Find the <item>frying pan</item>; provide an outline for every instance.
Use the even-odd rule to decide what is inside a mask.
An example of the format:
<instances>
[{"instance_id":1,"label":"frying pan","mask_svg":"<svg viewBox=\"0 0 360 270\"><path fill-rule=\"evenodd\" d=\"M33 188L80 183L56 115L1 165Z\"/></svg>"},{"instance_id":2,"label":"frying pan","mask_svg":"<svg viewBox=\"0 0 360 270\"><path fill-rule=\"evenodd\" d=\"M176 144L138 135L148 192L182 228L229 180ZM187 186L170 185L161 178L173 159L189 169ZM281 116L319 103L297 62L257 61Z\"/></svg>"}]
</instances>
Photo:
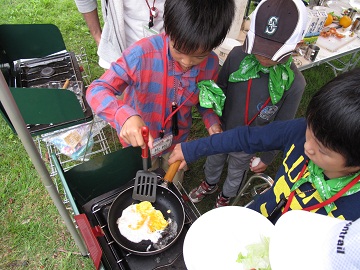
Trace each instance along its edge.
<instances>
[{"instance_id":1,"label":"frying pan","mask_svg":"<svg viewBox=\"0 0 360 270\"><path fill-rule=\"evenodd\" d=\"M134 254L146 256L160 253L172 245L178 238L183 228L185 219L184 207L176 194L168 188L158 184L156 191L156 201L152 204L156 210L160 210L164 216L166 221L169 217L172 221L172 226L169 225L165 230L161 239L155 244L148 240L137 243L130 241L120 233L117 223L116 224L117 219L121 217L123 210L132 204L140 203L140 201L132 199L133 186L126 189L117 196L111 205L108 214L108 226L111 234L115 241L123 248Z\"/></svg>"}]
</instances>

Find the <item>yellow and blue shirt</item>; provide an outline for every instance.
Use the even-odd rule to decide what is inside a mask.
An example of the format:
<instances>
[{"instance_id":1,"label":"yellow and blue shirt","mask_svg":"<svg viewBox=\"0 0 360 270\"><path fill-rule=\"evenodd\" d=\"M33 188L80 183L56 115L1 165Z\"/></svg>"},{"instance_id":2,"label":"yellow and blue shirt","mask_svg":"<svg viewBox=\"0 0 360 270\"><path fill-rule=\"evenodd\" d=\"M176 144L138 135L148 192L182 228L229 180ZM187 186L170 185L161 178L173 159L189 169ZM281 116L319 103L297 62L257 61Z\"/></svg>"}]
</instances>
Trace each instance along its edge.
<instances>
[{"instance_id":1,"label":"yellow and blue shirt","mask_svg":"<svg viewBox=\"0 0 360 270\"><path fill-rule=\"evenodd\" d=\"M253 153L274 150L281 150L283 153L283 161L277 172L274 183L271 189L257 197L255 201L249 208L253 209L268 217L282 199L289 197L291 189L308 158L304 153L304 149L306 125L306 120L302 118L285 121L275 121L263 127L255 127L241 126L225 132L208 137L182 144L182 149L186 161L190 163L203 156L221 153L236 152L243 151L247 153ZM357 220L360 216L360 191L349 196L341 197L335 201L335 208L328 214L324 208L315 209L313 212L342 219L351 220ZM295 196L291 203L289 210L297 210L321 203L322 199L316 189L311 183L308 182L301 185L296 191Z\"/></svg>"}]
</instances>

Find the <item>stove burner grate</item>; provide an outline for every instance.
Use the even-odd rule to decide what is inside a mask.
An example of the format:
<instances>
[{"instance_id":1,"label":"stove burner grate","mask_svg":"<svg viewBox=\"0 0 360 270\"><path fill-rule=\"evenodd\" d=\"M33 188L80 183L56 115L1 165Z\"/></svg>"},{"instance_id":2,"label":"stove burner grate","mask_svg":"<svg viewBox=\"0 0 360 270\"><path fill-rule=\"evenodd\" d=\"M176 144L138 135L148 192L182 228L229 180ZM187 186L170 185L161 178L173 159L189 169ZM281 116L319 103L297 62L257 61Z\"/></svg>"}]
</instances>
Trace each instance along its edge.
<instances>
[{"instance_id":1,"label":"stove burner grate","mask_svg":"<svg viewBox=\"0 0 360 270\"><path fill-rule=\"evenodd\" d=\"M42 69L40 73L41 77L48 78L49 78L55 73L55 69L51 67L46 67Z\"/></svg>"},{"instance_id":2,"label":"stove burner grate","mask_svg":"<svg viewBox=\"0 0 360 270\"><path fill-rule=\"evenodd\" d=\"M67 52L62 54L57 55L53 55L38 59L34 59L26 61L20 61L15 68L17 74L15 83L15 87L32 87L44 84L50 81L58 81L65 82L65 80L78 81L82 81L81 70L77 62L75 54L70 52Z\"/></svg>"},{"instance_id":3,"label":"stove burner grate","mask_svg":"<svg viewBox=\"0 0 360 270\"><path fill-rule=\"evenodd\" d=\"M183 243L187 231L191 225L198 217L190 210L186 202L182 200L185 210L186 220L182 231L175 243L167 249L160 253L153 255L145 256L141 256L130 253L115 242L110 233L107 223L107 216L111 205L113 201L121 191L129 187L135 183L131 180L128 184L118 189L102 195L92 200L83 206L86 215L93 226L100 226L104 233L104 237L97 238L103 251L103 255L102 262L106 265L105 269L140 269L144 270L163 269L172 269L185 270L186 268L183 258L182 251ZM181 198L182 198L181 193L174 185L171 185L171 190Z\"/></svg>"}]
</instances>

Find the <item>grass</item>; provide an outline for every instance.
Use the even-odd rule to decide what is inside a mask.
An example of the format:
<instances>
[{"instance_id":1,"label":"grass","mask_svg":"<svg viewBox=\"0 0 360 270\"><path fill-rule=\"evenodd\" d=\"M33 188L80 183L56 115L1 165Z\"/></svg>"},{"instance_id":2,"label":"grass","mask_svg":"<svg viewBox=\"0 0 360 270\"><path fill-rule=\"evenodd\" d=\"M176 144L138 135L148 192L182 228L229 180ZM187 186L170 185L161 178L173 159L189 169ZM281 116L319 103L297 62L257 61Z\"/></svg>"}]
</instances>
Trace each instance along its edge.
<instances>
[{"instance_id":1,"label":"grass","mask_svg":"<svg viewBox=\"0 0 360 270\"><path fill-rule=\"evenodd\" d=\"M0 158L1 162L0 171L0 234L2 240L0 244L0 269L93 269L92 261L88 258L81 255L71 236L39 177L19 138L13 134L2 117L0 123ZM52 1L48 0L0 0L2 9L0 16L0 24L41 24L52 23L58 26L62 34L68 50L79 54L84 47L88 57L92 79L100 76L104 70L97 66L96 45L88 31L87 27L73 0Z\"/></svg>"},{"instance_id":2,"label":"grass","mask_svg":"<svg viewBox=\"0 0 360 270\"><path fill-rule=\"evenodd\" d=\"M21 142L18 137L14 135L4 120L0 116L0 234L2 240L0 244L0 269L93 269L91 260L80 255L78 249L51 200ZM92 80L98 77L104 72L97 64L96 45L89 33L86 25L73 0L54 1L50 0L0 0L2 10L0 14L0 24L29 24L52 23L58 26L62 34L68 50L78 53L84 48L88 57ZM303 72L308 83L297 116L303 116L308 102L315 91L334 76L332 71L325 64ZM204 158L190 165L190 171L186 173L185 183L188 188L196 186L203 177L203 167ZM191 136L195 139L206 135L204 127L197 114L195 118ZM204 199L200 206L202 213L212 208L216 195ZM278 163L274 162L268 169L267 174L273 175Z\"/></svg>"}]
</instances>

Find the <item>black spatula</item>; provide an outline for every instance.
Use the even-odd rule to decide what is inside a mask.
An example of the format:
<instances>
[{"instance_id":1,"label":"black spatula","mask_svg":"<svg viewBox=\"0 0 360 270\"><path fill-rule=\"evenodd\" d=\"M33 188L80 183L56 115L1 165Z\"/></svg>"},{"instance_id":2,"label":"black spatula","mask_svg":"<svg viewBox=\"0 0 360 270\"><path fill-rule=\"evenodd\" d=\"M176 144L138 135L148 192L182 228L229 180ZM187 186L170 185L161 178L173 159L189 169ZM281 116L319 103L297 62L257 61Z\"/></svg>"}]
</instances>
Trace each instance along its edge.
<instances>
[{"instance_id":1,"label":"black spatula","mask_svg":"<svg viewBox=\"0 0 360 270\"><path fill-rule=\"evenodd\" d=\"M148 157L149 151L148 147L149 135L149 130L147 126L143 126L141 132L142 130L142 135L145 143L145 147L142 151L143 169L138 171L135 178L135 182L132 197L133 199L143 201L155 202L156 198L157 178L156 174L148 171Z\"/></svg>"}]
</instances>

